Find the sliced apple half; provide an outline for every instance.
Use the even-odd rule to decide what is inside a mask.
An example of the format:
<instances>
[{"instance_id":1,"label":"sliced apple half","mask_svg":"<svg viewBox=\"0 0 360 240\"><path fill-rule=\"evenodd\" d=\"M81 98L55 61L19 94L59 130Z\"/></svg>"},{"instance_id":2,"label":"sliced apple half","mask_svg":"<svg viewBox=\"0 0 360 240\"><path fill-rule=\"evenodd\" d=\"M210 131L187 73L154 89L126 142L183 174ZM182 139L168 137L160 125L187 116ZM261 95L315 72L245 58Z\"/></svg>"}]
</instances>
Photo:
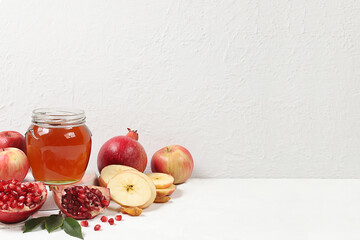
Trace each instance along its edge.
<instances>
[{"instance_id":1,"label":"sliced apple half","mask_svg":"<svg viewBox=\"0 0 360 240\"><path fill-rule=\"evenodd\" d=\"M131 167L123 165L109 165L105 167L104 167L101 172L99 178L99 182L100 186L107 187L107 185L111 178L115 176L117 174L122 171L128 170L132 170L137 171L137 170Z\"/></svg>"},{"instance_id":2,"label":"sliced apple half","mask_svg":"<svg viewBox=\"0 0 360 240\"><path fill-rule=\"evenodd\" d=\"M154 182L155 187L158 189L165 189L169 187L174 183L174 179L171 175L163 173L147 173L149 174L145 174Z\"/></svg>"},{"instance_id":3,"label":"sliced apple half","mask_svg":"<svg viewBox=\"0 0 360 240\"><path fill-rule=\"evenodd\" d=\"M169 188L161 189L156 189L157 195L158 196L170 196L176 189L176 187L173 183Z\"/></svg>"},{"instance_id":4,"label":"sliced apple half","mask_svg":"<svg viewBox=\"0 0 360 240\"><path fill-rule=\"evenodd\" d=\"M134 207L139 207L144 205L151 199L152 195L151 187L147 181L142 177L134 171L122 171L114 176L114 177L110 179L107 186L110 190L112 200L123 206Z\"/></svg>"}]
</instances>

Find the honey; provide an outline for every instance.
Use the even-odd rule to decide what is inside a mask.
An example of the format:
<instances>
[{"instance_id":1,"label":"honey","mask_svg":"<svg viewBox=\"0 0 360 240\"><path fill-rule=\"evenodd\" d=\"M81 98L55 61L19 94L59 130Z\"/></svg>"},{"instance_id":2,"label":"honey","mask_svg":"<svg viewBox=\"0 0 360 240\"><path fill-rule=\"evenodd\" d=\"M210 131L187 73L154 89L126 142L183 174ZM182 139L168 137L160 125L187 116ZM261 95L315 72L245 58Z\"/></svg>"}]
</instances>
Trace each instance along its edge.
<instances>
[{"instance_id":1,"label":"honey","mask_svg":"<svg viewBox=\"0 0 360 240\"><path fill-rule=\"evenodd\" d=\"M83 111L73 111L61 109L38 109L33 111L33 123L29 128L26 134L26 147L27 155L33 175L35 180L44 182L47 184L68 184L80 181L84 174L88 164L91 150L91 133L85 124L85 116Z\"/></svg>"}]
</instances>

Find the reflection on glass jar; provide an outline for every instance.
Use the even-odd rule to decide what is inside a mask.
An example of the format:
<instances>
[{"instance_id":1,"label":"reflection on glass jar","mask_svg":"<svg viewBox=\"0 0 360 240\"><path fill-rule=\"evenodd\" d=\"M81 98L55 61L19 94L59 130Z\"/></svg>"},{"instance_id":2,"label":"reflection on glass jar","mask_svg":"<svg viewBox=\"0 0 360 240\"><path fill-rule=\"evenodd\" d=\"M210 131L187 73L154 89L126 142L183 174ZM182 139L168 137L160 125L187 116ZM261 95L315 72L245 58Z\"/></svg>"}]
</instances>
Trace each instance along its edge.
<instances>
[{"instance_id":1,"label":"reflection on glass jar","mask_svg":"<svg viewBox=\"0 0 360 240\"><path fill-rule=\"evenodd\" d=\"M85 123L85 114L83 110L41 108L33 111L32 119L32 123L26 134L26 143L27 155L35 180L41 181L50 184L64 184L73 183L79 181L83 176L87 167L91 150L91 134Z\"/></svg>"}]
</instances>

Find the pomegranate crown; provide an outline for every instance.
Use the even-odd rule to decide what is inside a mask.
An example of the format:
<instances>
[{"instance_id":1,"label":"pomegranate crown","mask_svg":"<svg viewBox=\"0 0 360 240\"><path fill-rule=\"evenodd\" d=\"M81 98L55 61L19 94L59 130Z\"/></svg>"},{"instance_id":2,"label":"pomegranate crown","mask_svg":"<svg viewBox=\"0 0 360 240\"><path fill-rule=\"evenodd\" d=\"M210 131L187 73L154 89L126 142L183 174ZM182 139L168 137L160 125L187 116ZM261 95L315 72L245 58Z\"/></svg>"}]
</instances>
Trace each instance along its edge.
<instances>
[{"instance_id":1,"label":"pomegranate crown","mask_svg":"<svg viewBox=\"0 0 360 240\"><path fill-rule=\"evenodd\" d=\"M139 137L138 136L137 130L132 130L129 128L126 129L129 131L126 135L126 136L131 138L137 141Z\"/></svg>"}]
</instances>

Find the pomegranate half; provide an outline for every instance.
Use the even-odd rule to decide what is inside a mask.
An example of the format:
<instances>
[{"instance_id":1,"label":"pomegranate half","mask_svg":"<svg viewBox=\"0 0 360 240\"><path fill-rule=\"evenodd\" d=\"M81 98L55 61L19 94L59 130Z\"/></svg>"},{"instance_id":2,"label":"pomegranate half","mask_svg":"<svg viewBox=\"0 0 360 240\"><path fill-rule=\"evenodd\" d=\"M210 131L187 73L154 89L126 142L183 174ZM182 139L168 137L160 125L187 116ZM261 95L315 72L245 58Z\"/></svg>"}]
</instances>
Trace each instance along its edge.
<instances>
[{"instance_id":1,"label":"pomegranate half","mask_svg":"<svg viewBox=\"0 0 360 240\"><path fill-rule=\"evenodd\" d=\"M53 186L52 188L54 199L57 205L64 214L75 219L81 220L82 219L89 219L93 218L105 210L109 206L110 202L110 190L104 187L90 186L83 186L65 185L60 186Z\"/></svg>"},{"instance_id":2,"label":"pomegranate half","mask_svg":"<svg viewBox=\"0 0 360 240\"><path fill-rule=\"evenodd\" d=\"M3 179L0 183L0 221L6 223L13 223L22 221L26 219L31 215L38 211L45 202L47 197L47 192L45 184L40 182L20 182L16 180L10 180L4 181Z\"/></svg>"}]
</instances>

